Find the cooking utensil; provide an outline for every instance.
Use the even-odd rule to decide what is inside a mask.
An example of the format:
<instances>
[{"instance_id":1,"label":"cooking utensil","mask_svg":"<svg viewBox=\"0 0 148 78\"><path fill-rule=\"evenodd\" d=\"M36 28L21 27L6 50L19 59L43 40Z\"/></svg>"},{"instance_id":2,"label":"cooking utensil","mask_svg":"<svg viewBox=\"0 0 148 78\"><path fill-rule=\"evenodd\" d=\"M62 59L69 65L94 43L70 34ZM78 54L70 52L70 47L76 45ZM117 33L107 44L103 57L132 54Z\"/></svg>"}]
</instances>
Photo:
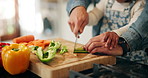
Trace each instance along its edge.
<instances>
[{"instance_id":1,"label":"cooking utensil","mask_svg":"<svg viewBox=\"0 0 148 78\"><path fill-rule=\"evenodd\" d=\"M74 48L73 53L76 48L77 40L80 34L79 32L76 36L75 43L74 44Z\"/></svg>"}]
</instances>

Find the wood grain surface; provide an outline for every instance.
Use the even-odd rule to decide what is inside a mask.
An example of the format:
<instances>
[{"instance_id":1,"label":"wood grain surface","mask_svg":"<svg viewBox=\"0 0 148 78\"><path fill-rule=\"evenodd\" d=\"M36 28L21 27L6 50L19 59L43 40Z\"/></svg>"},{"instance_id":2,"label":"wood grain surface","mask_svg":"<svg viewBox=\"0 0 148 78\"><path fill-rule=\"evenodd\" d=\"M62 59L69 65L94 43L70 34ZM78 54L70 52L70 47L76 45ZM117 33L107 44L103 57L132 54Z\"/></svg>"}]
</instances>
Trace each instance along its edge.
<instances>
[{"instance_id":1,"label":"wood grain surface","mask_svg":"<svg viewBox=\"0 0 148 78\"><path fill-rule=\"evenodd\" d=\"M99 64L108 64L112 65L116 63L116 58L113 56L109 56L95 55L83 53L76 53L78 54L73 53L74 42L68 41L61 38L57 38L52 40L58 41L62 43L62 46L67 46L68 50L68 52L63 54L63 55L58 54L58 51L57 53L55 57L56 58L52 58L54 59L52 60L47 64L45 64L41 62L40 61L35 54L31 54L30 59L30 65L29 70L43 78L68 78L69 74L69 70L81 71L84 70L92 68L92 66L94 63ZM77 47L80 47L84 45L80 44L77 44L76 48Z\"/></svg>"}]
</instances>

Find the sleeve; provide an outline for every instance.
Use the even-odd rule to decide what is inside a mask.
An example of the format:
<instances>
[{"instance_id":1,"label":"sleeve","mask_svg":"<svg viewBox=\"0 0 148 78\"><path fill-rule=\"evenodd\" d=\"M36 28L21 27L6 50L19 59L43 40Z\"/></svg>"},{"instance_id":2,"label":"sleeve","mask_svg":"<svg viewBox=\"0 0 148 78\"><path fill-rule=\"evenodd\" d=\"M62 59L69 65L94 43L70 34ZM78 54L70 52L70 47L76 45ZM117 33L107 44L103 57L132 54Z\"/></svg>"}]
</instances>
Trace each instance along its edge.
<instances>
[{"instance_id":1,"label":"sleeve","mask_svg":"<svg viewBox=\"0 0 148 78\"><path fill-rule=\"evenodd\" d=\"M67 4L66 10L67 10L69 16L71 12L75 7L80 6L84 6L86 9L91 2L91 0L69 0Z\"/></svg>"},{"instance_id":2,"label":"sleeve","mask_svg":"<svg viewBox=\"0 0 148 78\"><path fill-rule=\"evenodd\" d=\"M147 44L146 40L144 43L143 40L147 39L148 41L148 28L147 30L148 26L148 18L147 20L148 16L148 3L146 3L146 4L143 11L139 17L136 21L136 22L133 23L126 32L121 35L121 37L123 37L126 41L128 44L130 48L130 51L139 50L137 49L142 49L142 46L144 46L140 44Z\"/></svg>"},{"instance_id":3,"label":"sleeve","mask_svg":"<svg viewBox=\"0 0 148 78\"><path fill-rule=\"evenodd\" d=\"M112 31L115 32L117 34L119 35L117 36L121 36L121 34L126 32L128 30L129 26L133 25L131 24L135 22L142 12L145 4L143 4L145 3L141 0L137 2L136 3L133 7L131 11L131 18L129 24L126 25L118 29Z\"/></svg>"},{"instance_id":4,"label":"sleeve","mask_svg":"<svg viewBox=\"0 0 148 78\"><path fill-rule=\"evenodd\" d=\"M100 0L100 1L93 10L92 10L88 13L89 17L89 21L88 25L91 26L89 25L93 26L91 25L96 25L101 18L103 17L104 13L104 11L106 0Z\"/></svg>"}]
</instances>

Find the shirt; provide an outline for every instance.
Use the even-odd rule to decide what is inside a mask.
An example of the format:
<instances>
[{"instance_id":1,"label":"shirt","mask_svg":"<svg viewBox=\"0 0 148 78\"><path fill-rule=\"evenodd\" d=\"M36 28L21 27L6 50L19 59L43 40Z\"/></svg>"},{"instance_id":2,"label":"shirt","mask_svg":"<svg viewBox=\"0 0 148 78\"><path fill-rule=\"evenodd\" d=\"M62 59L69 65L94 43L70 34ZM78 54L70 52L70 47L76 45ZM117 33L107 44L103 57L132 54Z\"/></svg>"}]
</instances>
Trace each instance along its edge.
<instances>
[{"instance_id":1,"label":"shirt","mask_svg":"<svg viewBox=\"0 0 148 78\"><path fill-rule=\"evenodd\" d=\"M126 31L129 27L129 25L130 27L132 23L135 22L141 13L145 4L145 0L137 0L134 6L132 7L130 15L131 15L131 20L130 18L129 24L126 25L118 29L114 30L113 31L118 34L119 37L122 33L126 32ZM102 0L96 5L96 9L95 7L92 11L89 12L89 24L87 25L96 25L101 18L103 17L106 10L107 1L112 1L110 0ZM115 1L112 7L112 10L117 11L121 11L121 12L130 5L128 4L130 3L120 3L116 1Z\"/></svg>"}]
</instances>

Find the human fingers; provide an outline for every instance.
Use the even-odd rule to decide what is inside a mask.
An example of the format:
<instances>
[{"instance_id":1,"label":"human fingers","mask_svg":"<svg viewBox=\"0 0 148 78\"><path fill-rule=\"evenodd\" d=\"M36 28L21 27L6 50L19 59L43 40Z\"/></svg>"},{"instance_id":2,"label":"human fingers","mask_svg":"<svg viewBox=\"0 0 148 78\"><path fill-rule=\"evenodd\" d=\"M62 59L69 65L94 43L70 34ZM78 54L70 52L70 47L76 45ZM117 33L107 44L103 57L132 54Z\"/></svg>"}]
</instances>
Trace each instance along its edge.
<instances>
[{"instance_id":1,"label":"human fingers","mask_svg":"<svg viewBox=\"0 0 148 78\"><path fill-rule=\"evenodd\" d=\"M114 34L112 38L111 47L110 46L111 49L115 47L116 47L117 43L117 36Z\"/></svg>"},{"instance_id":2,"label":"human fingers","mask_svg":"<svg viewBox=\"0 0 148 78\"><path fill-rule=\"evenodd\" d=\"M89 51L88 50L88 46L94 41L96 41L95 38L95 37L91 38L84 46L85 50Z\"/></svg>"},{"instance_id":3,"label":"human fingers","mask_svg":"<svg viewBox=\"0 0 148 78\"><path fill-rule=\"evenodd\" d=\"M109 32L102 33L104 34L103 42L106 42L109 36ZM107 46L106 45L106 47L107 47Z\"/></svg>"},{"instance_id":4,"label":"human fingers","mask_svg":"<svg viewBox=\"0 0 148 78\"><path fill-rule=\"evenodd\" d=\"M84 20L78 19L73 23L75 24L74 29L74 31L73 31L76 37L77 37L77 36L80 31L80 26L82 25L83 21Z\"/></svg>"},{"instance_id":5,"label":"human fingers","mask_svg":"<svg viewBox=\"0 0 148 78\"><path fill-rule=\"evenodd\" d=\"M91 52L94 48L99 47L105 46L103 45L106 43L100 42L92 42L88 47L88 51Z\"/></svg>"},{"instance_id":6,"label":"human fingers","mask_svg":"<svg viewBox=\"0 0 148 78\"><path fill-rule=\"evenodd\" d=\"M87 52L88 50L88 46L92 43L89 41L84 45L84 48Z\"/></svg>"},{"instance_id":7,"label":"human fingers","mask_svg":"<svg viewBox=\"0 0 148 78\"><path fill-rule=\"evenodd\" d=\"M105 45L105 47L111 48L110 47L112 39L111 36L110 37L109 36Z\"/></svg>"},{"instance_id":8,"label":"human fingers","mask_svg":"<svg viewBox=\"0 0 148 78\"><path fill-rule=\"evenodd\" d=\"M80 33L83 33L84 29L84 27L88 24L85 22L84 21L80 28Z\"/></svg>"},{"instance_id":9,"label":"human fingers","mask_svg":"<svg viewBox=\"0 0 148 78\"><path fill-rule=\"evenodd\" d=\"M110 55L116 55L114 56L120 55L124 54L123 53L122 47L118 45L117 46L117 47L112 49L111 51L110 49L103 47L97 47L92 50L91 53L95 53L98 52Z\"/></svg>"},{"instance_id":10,"label":"human fingers","mask_svg":"<svg viewBox=\"0 0 148 78\"><path fill-rule=\"evenodd\" d=\"M108 48L102 47L97 47L93 49L90 53L94 53L98 52L102 53L107 54L106 52L109 52Z\"/></svg>"},{"instance_id":11,"label":"human fingers","mask_svg":"<svg viewBox=\"0 0 148 78\"><path fill-rule=\"evenodd\" d=\"M70 21L68 21L68 23L72 32L73 32L74 27L74 23Z\"/></svg>"},{"instance_id":12,"label":"human fingers","mask_svg":"<svg viewBox=\"0 0 148 78\"><path fill-rule=\"evenodd\" d=\"M93 42L101 42L102 38L101 39L101 35L97 35L99 36L96 36L92 38L86 43L84 47L85 47L86 50L89 50L87 49L89 45Z\"/></svg>"},{"instance_id":13,"label":"human fingers","mask_svg":"<svg viewBox=\"0 0 148 78\"><path fill-rule=\"evenodd\" d=\"M114 34L115 38L114 36L115 39L113 40L115 40L114 47L117 47L118 43L118 41L119 37L117 33L114 32L115 36Z\"/></svg>"},{"instance_id":14,"label":"human fingers","mask_svg":"<svg viewBox=\"0 0 148 78\"><path fill-rule=\"evenodd\" d=\"M117 47L118 43L119 37L116 38L115 46L113 47Z\"/></svg>"},{"instance_id":15,"label":"human fingers","mask_svg":"<svg viewBox=\"0 0 148 78\"><path fill-rule=\"evenodd\" d=\"M88 14L87 14L84 21L83 22L80 28L80 33L82 33L84 29L84 28L88 23Z\"/></svg>"},{"instance_id":16,"label":"human fingers","mask_svg":"<svg viewBox=\"0 0 148 78\"><path fill-rule=\"evenodd\" d=\"M112 49L115 45L116 41L116 37L114 35L111 40L111 44L109 48Z\"/></svg>"}]
</instances>

